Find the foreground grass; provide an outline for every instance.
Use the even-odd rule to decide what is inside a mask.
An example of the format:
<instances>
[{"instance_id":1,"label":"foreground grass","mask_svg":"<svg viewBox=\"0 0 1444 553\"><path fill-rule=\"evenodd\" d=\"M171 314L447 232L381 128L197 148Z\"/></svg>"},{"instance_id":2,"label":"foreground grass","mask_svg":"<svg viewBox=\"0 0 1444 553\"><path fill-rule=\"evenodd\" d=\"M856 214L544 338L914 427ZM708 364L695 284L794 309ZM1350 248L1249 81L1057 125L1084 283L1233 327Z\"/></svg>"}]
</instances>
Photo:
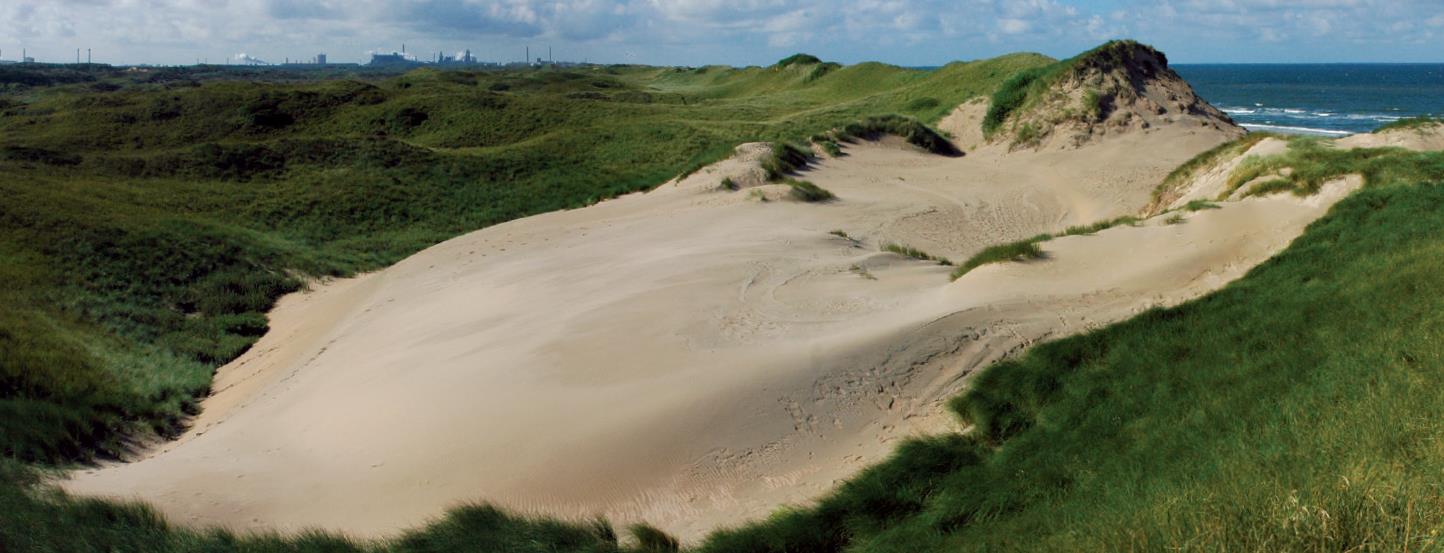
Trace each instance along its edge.
<instances>
[{"instance_id":1,"label":"foreground grass","mask_svg":"<svg viewBox=\"0 0 1444 553\"><path fill-rule=\"evenodd\" d=\"M848 481L813 507L781 511L767 520L714 534L695 550L705 552L976 551L1428 551L1444 545L1444 492L1437 483L1444 464L1444 388L1436 384L1444 359L1444 224L1443 169L1432 184L1382 183L1343 200L1280 254L1218 292L1174 308L1158 309L1097 331L1036 346L1022 357L990 367L951 405L972 431L908 440L891 458ZM285 540L169 529L144 507L36 496L4 487L0 492L0 547L33 551L190 550L239 551L614 551L604 525L518 519L485 508L469 507L394 541L360 545L317 533Z\"/></svg>"},{"instance_id":2,"label":"foreground grass","mask_svg":"<svg viewBox=\"0 0 1444 553\"><path fill-rule=\"evenodd\" d=\"M0 461L0 471L9 482L25 482L24 486L0 486L0 551L49 553L121 552L348 553L454 552L461 551L525 553L659 553L677 550L674 539L644 524L629 528L624 538L607 522L571 523L545 518L526 518L509 515L493 507L484 505L459 506L425 527L386 541L366 542L313 531L295 535L240 535L224 530L197 531L173 527L147 505L72 498L53 492L35 494L31 485L35 476L30 470L11 461Z\"/></svg>"}]
</instances>

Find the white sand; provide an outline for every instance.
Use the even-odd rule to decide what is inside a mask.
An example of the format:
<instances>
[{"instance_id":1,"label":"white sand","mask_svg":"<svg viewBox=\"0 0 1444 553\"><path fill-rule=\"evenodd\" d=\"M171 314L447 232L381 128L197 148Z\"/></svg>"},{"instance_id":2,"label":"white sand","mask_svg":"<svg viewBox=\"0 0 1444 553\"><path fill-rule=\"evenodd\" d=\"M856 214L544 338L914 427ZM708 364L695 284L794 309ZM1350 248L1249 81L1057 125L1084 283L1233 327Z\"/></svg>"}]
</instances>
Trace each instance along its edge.
<instances>
[{"instance_id":1,"label":"white sand","mask_svg":"<svg viewBox=\"0 0 1444 553\"><path fill-rule=\"evenodd\" d=\"M755 172L755 163L732 159L678 183L583 209L526 218L449 240L383 271L286 298L272 315L273 329L253 350L223 369L192 431L135 462L77 472L63 485L72 492L145 499L179 523L282 530L317 527L376 537L421 524L459 502L488 501L516 510L576 517L601 514L620 522L645 520L690 539L818 496L860 468L884 458L906 435L957 429L942 406L971 372L1036 341L1089 329L1215 289L1281 249L1348 187L1340 184L1314 199L1254 198L1191 214L1182 225L1147 224L1047 242L1048 260L985 266L950 284L946 267L878 252L878 243L892 240L960 261L986 245L1134 212L1148 203L1150 189L1173 167L1224 139L1216 130L1161 127L1069 151L1005 153L988 147L960 159L926 155L892 141L856 145L803 176L839 195L831 204L756 200L749 191L714 191L722 176ZM862 240L860 246L827 233L836 228ZM786 187L755 187L779 198Z\"/></svg>"}]
</instances>

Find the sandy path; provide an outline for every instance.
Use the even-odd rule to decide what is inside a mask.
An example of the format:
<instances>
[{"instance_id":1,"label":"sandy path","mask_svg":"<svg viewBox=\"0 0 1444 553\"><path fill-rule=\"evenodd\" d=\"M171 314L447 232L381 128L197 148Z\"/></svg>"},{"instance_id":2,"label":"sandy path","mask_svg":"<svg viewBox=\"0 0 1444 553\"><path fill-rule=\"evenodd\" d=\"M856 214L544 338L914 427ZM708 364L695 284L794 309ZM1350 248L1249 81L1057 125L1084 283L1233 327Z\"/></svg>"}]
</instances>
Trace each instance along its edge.
<instances>
[{"instance_id":1,"label":"sandy path","mask_svg":"<svg viewBox=\"0 0 1444 553\"><path fill-rule=\"evenodd\" d=\"M1223 139L1201 131L1166 127L1074 151L1006 154L986 149L958 159L925 155L893 143L857 145L805 175L841 198L834 203L759 202L743 192L715 192L720 177L750 169L738 160L725 162L678 184L589 207L514 221L444 242L381 272L286 298L273 315L273 330L253 350L224 369L193 430L136 462L78 472L63 485L72 492L146 499L178 522L256 529L328 528L374 537L417 525L460 501L488 501L519 510L574 516L606 515L620 522L643 519L689 539L817 496L864 465L884 458L900 437L953 427L940 406L971 371L1038 340L1106 324L1155 305L1178 302L1216 288L1281 249L1341 193L1342 185L1314 199L1256 198L1193 214L1181 225L1160 222L1049 242L1047 261L984 267L951 284L948 268L877 252L878 242L896 241L960 260L986 245L1136 211L1146 205L1151 187L1176 165ZM835 228L861 239L861 245L827 234Z\"/></svg>"}]
</instances>

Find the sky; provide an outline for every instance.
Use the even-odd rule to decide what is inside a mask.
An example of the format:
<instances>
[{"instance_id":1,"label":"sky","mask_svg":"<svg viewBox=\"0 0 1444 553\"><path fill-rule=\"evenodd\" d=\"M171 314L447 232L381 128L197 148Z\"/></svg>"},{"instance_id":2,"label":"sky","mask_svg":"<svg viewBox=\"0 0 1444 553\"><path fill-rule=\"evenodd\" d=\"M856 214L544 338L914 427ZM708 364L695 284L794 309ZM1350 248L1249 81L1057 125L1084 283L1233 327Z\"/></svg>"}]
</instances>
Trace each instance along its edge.
<instances>
[{"instance_id":1,"label":"sky","mask_svg":"<svg viewBox=\"0 0 1444 553\"><path fill-rule=\"evenodd\" d=\"M74 62L77 49L90 49L95 62L119 64L177 64L234 62L241 55L272 62L307 59L324 52L332 62L365 61L371 53L405 49L423 59L468 48L483 61L520 61L529 45L533 57L544 56L549 46L558 60L669 65L767 65L791 53L804 52L837 62L881 61L904 66L929 66L1026 50L1065 58L1112 38L1133 38L1160 48L1176 63L1239 62L1444 62L1444 0L434 0L0 0L0 59L17 60L23 48L38 61Z\"/></svg>"}]
</instances>

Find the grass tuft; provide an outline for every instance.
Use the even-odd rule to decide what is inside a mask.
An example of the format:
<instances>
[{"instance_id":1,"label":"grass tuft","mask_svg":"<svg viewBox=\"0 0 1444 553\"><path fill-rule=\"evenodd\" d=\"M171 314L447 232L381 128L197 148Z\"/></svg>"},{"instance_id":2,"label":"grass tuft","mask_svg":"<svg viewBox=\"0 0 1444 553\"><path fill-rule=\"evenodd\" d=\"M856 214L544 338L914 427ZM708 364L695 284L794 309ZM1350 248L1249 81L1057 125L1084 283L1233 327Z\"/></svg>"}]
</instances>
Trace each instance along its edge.
<instances>
[{"instance_id":1,"label":"grass tuft","mask_svg":"<svg viewBox=\"0 0 1444 553\"><path fill-rule=\"evenodd\" d=\"M1069 227L1060 233L1045 233L1023 240L988 247L970 258L952 272L951 277L954 281L974 269L985 264L1016 261L1022 261L1045 258L1045 254L1038 244L1059 237L1079 235L1088 235L1120 225L1135 226L1143 220L1133 216L1121 216L1117 218L1097 222L1087 225Z\"/></svg>"},{"instance_id":2,"label":"grass tuft","mask_svg":"<svg viewBox=\"0 0 1444 553\"><path fill-rule=\"evenodd\" d=\"M637 551L641 553L674 553L680 551L680 543L677 539L654 527L646 524L635 524L629 527L629 532L637 544Z\"/></svg>"},{"instance_id":3,"label":"grass tuft","mask_svg":"<svg viewBox=\"0 0 1444 553\"><path fill-rule=\"evenodd\" d=\"M833 193L816 185L809 181L788 178L783 182L791 187L790 194L794 199L805 202L825 202L837 198Z\"/></svg>"},{"instance_id":4,"label":"grass tuft","mask_svg":"<svg viewBox=\"0 0 1444 553\"><path fill-rule=\"evenodd\" d=\"M769 181L776 182L782 182L788 175L793 174L806 167L812 160L812 154L805 149L794 144L778 142L770 144L770 154L762 160L761 165Z\"/></svg>"},{"instance_id":5,"label":"grass tuft","mask_svg":"<svg viewBox=\"0 0 1444 553\"><path fill-rule=\"evenodd\" d=\"M1046 256L1038 244L1047 238L1035 237L1029 239L991 246L976 254L960 265L951 274L951 278L955 280L976 268L985 264L1018 261L1023 261L1042 258Z\"/></svg>"},{"instance_id":6,"label":"grass tuft","mask_svg":"<svg viewBox=\"0 0 1444 553\"><path fill-rule=\"evenodd\" d=\"M922 251L910 246L889 242L881 245L881 250L915 259L934 262L944 266L951 266L952 262L945 257L935 256Z\"/></svg>"},{"instance_id":7,"label":"grass tuft","mask_svg":"<svg viewBox=\"0 0 1444 553\"><path fill-rule=\"evenodd\" d=\"M1197 199L1190 201L1182 207L1182 209L1191 212L1205 210L1218 209L1222 208L1216 203L1205 200Z\"/></svg>"}]
</instances>

